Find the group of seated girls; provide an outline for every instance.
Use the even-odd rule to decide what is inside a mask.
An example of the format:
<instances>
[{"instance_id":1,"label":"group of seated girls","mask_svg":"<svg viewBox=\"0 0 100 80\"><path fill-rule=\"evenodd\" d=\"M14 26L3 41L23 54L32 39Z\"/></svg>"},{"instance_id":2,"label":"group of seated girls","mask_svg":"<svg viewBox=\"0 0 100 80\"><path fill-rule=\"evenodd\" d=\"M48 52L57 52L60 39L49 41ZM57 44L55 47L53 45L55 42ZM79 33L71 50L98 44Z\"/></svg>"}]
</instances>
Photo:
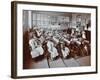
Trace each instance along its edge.
<instances>
[{"instance_id":1,"label":"group of seated girls","mask_svg":"<svg viewBox=\"0 0 100 80\"><path fill-rule=\"evenodd\" d=\"M90 49L90 44L88 40L86 40L85 32L84 31L80 32L80 31L78 32L74 30L72 30L70 34L69 34L67 30L66 31L60 30L44 30L40 28L32 28L29 32L29 44L31 48L30 55L31 53L32 58L35 58L41 55L44 55L44 53L47 53L49 56L51 60L53 60L57 57L60 56L62 58L67 58L68 56L72 57L79 56L84 56L89 55L90 51L89 53Z\"/></svg>"}]
</instances>

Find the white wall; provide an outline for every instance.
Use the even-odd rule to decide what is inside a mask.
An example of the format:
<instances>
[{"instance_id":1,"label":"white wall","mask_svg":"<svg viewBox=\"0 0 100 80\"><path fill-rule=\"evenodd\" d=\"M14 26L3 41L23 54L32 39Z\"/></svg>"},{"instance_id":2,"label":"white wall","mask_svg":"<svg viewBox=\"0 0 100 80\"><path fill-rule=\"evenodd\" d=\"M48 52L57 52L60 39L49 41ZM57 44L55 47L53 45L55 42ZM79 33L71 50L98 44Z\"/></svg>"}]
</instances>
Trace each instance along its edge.
<instances>
[{"instance_id":1,"label":"white wall","mask_svg":"<svg viewBox=\"0 0 100 80\"><path fill-rule=\"evenodd\" d=\"M29 29L27 28L32 28L32 26L35 26L43 28L51 28L51 26L56 26L54 27L58 29L58 27L61 29L65 29L69 27L74 28L76 28L77 24L77 16L80 15L81 17L81 24L80 28L81 27L80 29L83 29L81 26L87 26L85 25L87 24L86 21L87 23L90 19L90 14L88 14L82 13L84 14L80 13L64 13L50 12L44 12L38 11L40 12L36 11L38 12L34 11L31 11L25 10L23 12L23 31L25 31ZM66 24L62 23L65 22L72 22L68 24ZM61 24L59 26L59 22L63 24ZM51 23L55 22L54 23L54 24Z\"/></svg>"},{"instance_id":2,"label":"white wall","mask_svg":"<svg viewBox=\"0 0 100 80\"><path fill-rule=\"evenodd\" d=\"M24 25L23 29L24 31L27 30L28 26L29 28L29 12L28 11L24 11L23 14L24 14L23 17L23 27Z\"/></svg>"},{"instance_id":3,"label":"white wall","mask_svg":"<svg viewBox=\"0 0 100 80\"><path fill-rule=\"evenodd\" d=\"M32 16L31 11L23 11L23 27L24 25L23 30L24 31L28 30L28 28L32 28Z\"/></svg>"},{"instance_id":4,"label":"white wall","mask_svg":"<svg viewBox=\"0 0 100 80\"><path fill-rule=\"evenodd\" d=\"M11 7L10 9L11 5L11 0L0 0L0 80L14 80L10 78L10 74L11 62ZM53 77L37 78L34 79L37 80L100 80L100 70L99 68L99 73L97 74L80 75L67 76ZM30 0L33 1L48 2L54 3L52 2L58 3L75 4L90 5L97 5L99 6L99 10L98 14L100 14L100 0ZM98 42L99 40L98 44L99 46L97 47L100 47L100 37L97 39L99 39ZM100 27L98 27L98 36L100 33ZM30 78L24 80L34 80L33 78L28 79ZM97 22L100 22L100 16L98 16L99 21ZM100 67L100 62L98 62L98 66ZM99 58L100 56L100 55L99 53L98 56ZM98 61L100 61L100 58L99 59ZM100 26L100 24L97 25ZM100 50L98 51L100 52ZM23 80L25 79L21 79Z\"/></svg>"},{"instance_id":5,"label":"white wall","mask_svg":"<svg viewBox=\"0 0 100 80\"><path fill-rule=\"evenodd\" d=\"M69 22L70 16L71 18L72 13L65 13L51 12L44 12L38 11L40 12L36 11L27 11L29 10L23 12L23 30L25 31L29 28L27 27L32 28L30 27L35 26L43 28L51 28L51 26L59 26L62 30L62 28L65 29L68 27L70 27L64 24L62 25L58 25L59 22ZM54 25L51 23L54 22ZM74 20L76 20L75 18Z\"/></svg>"}]
</instances>

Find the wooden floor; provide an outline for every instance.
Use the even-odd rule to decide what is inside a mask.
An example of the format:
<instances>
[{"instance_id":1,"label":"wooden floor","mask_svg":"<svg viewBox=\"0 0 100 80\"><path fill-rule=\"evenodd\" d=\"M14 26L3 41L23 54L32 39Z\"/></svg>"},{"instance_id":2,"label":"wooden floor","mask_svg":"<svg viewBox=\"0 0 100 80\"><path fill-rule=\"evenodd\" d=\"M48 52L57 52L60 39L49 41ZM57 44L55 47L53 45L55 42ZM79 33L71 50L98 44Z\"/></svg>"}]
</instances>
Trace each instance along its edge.
<instances>
[{"instance_id":1,"label":"wooden floor","mask_svg":"<svg viewBox=\"0 0 100 80\"><path fill-rule=\"evenodd\" d=\"M30 67L24 68L25 69L34 69L47 68L57 68L61 67L59 68L64 67L72 67L85 66L90 66L91 64L90 56L86 56L84 57L79 58L75 59L73 58L67 59L63 59L59 58L55 60L48 60L45 58L39 61L36 61L32 60Z\"/></svg>"}]
</instances>

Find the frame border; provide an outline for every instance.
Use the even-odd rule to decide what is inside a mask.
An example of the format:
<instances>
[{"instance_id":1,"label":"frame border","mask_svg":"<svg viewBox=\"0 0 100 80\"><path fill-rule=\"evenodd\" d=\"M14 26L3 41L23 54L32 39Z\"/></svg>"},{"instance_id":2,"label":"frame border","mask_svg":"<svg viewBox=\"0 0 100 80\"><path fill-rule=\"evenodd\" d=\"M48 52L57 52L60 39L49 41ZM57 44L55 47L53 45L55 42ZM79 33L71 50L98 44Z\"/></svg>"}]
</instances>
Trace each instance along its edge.
<instances>
[{"instance_id":1,"label":"frame border","mask_svg":"<svg viewBox=\"0 0 100 80\"><path fill-rule=\"evenodd\" d=\"M38 77L49 77L53 76L51 77L55 76L59 76L74 75L89 74L93 74L98 73L98 64L97 66L98 62L98 56L97 58L98 54L97 55L98 51L98 44L97 46L98 42L98 17L97 19L98 15L98 7L96 6L83 5L79 5L67 4L63 4L53 3L49 3L35 2L20 1L12 1L11 4L11 78L17 79L20 78L30 78L35 77L33 78ZM38 5L44 5L53 6L68 7L66 6L71 7L77 7L88 8L92 8L96 9L96 48L95 46L96 50L96 71L92 72L84 72L80 73L82 72L76 73L70 73L56 74L43 75L39 75L27 76L17 76L17 4L24 4L33 5L31 4Z\"/></svg>"}]
</instances>

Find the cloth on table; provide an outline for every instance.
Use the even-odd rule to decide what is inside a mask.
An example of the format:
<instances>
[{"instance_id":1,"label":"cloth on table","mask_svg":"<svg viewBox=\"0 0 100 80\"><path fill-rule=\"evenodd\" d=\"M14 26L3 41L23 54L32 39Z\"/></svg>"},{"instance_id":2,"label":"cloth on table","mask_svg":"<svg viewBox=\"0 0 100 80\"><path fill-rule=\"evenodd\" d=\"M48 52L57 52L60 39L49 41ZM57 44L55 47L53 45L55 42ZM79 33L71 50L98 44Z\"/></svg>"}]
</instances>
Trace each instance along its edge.
<instances>
[{"instance_id":1,"label":"cloth on table","mask_svg":"<svg viewBox=\"0 0 100 80\"><path fill-rule=\"evenodd\" d=\"M66 49L61 49L64 59L65 58L69 55L70 50L66 47L64 48Z\"/></svg>"},{"instance_id":2,"label":"cloth on table","mask_svg":"<svg viewBox=\"0 0 100 80\"><path fill-rule=\"evenodd\" d=\"M29 40L29 44L32 49L33 50L37 45L37 43L34 38L33 38Z\"/></svg>"},{"instance_id":3,"label":"cloth on table","mask_svg":"<svg viewBox=\"0 0 100 80\"><path fill-rule=\"evenodd\" d=\"M37 56L43 55L43 51L44 52L42 47L40 46L36 48L31 51L31 54L32 58L39 57Z\"/></svg>"},{"instance_id":4,"label":"cloth on table","mask_svg":"<svg viewBox=\"0 0 100 80\"><path fill-rule=\"evenodd\" d=\"M30 45L32 49L31 50L31 54L32 58L38 57L38 56L42 55L44 51L43 50L42 46L37 44L36 40L33 38L29 40L29 45Z\"/></svg>"},{"instance_id":5,"label":"cloth on table","mask_svg":"<svg viewBox=\"0 0 100 80\"><path fill-rule=\"evenodd\" d=\"M54 43L50 41L48 41L47 44L48 50L51 56L51 58L53 58L57 56L58 56L58 54L57 50L54 46Z\"/></svg>"}]
</instances>

